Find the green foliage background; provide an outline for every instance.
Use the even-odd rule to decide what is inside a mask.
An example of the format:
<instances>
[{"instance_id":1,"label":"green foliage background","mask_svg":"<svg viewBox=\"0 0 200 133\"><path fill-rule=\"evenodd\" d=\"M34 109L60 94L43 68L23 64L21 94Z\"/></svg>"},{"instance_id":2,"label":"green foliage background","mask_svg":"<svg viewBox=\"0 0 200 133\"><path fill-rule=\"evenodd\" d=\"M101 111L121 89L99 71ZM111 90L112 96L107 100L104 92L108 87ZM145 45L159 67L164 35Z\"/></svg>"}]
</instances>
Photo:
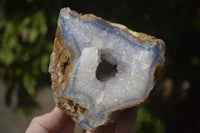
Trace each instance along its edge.
<instances>
[{"instance_id":1,"label":"green foliage background","mask_svg":"<svg viewBox=\"0 0 200 133\"><path fill-rule=\"evenodd\" d=\"M13 102L12 93L17 90L18 100L15 110L24 114L28 114L38 105L34 98L43 84L50 84L50 77L48 73L49 58L52 50L58 15L61 8L69 6L72 9L84 13L93 13L108 20L126 25L133 30L150 34L162 39L166 42L168 50L169 61L166 67L166 73L159 89L154 90L150 103L145 105L138 114L135 132L141 133L148 132L148 133L177 132L199 132L200 111L198 101L199 94L200 56L200 2L196 0L111 0L38 0L1 0L0 7L0 77L6 82L7 88L7 94L5 100L8 106ZM166 91L162 88L168 80L172 85L172 89L166 99L163 95ZM187 82L189 84L188 88L184 89L183 84Z\"/></svg>"}]
</instances>

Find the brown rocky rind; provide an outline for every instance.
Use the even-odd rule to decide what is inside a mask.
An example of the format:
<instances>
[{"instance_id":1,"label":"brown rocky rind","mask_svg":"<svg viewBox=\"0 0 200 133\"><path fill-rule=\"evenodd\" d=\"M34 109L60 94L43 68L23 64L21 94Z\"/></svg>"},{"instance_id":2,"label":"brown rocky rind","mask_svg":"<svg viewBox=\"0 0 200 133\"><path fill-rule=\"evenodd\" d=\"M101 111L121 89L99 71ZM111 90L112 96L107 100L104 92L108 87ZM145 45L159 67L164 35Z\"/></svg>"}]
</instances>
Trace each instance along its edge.
<instances>
[{"instance_id":1,"label":"brown rocky rind","mask_svg":"<svg viewBox=\"0 0 200 133\"><path fill-rule=\"evenodd\" d=\"M70 54L65 44L64 43L63 39L58 28L57 29L54 44L53 51L51 55L50 62L49 71L51 74L52 86L53 92L59 92L59 88L63 89L62 90L66 87L67 81L69 77L70 71L71 73L70 62L71 64Z\"/></svg>"},{"instance_id":2,"label":"brown rocky rind","mask_svg":"<svg viewBox=\"0 0 200 133\"><path fill-rule=\"evenodd\" d=\"M80 120L77 116L77 114L78 114L84 117L86 112L87 112L87 109L83 108L82 106L77 103L73 102L72 100L65 97L60 97L58 98L57 99L57 106L66 113L71 116L72 116L72 117L75 121L80 122Z\"/></svg>"}]
</instances>

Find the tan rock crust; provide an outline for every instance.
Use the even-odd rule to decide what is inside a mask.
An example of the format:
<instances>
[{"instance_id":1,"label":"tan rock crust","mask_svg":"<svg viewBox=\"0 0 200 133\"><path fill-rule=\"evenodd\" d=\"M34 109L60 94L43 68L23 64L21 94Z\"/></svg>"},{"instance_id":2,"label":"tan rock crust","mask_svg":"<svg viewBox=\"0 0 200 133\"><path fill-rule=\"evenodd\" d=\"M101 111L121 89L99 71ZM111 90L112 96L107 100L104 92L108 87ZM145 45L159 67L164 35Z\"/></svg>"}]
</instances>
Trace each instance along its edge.
<instances>
[{"instance_id":1,"label":"tan rock crust","mask_svg":"<svg viewBox=\"0 0 200 133\"><path fill-rule=\"evenodd\" d=\"M58 92L60 87L63 90L66 86L69 75L71 71L70 64L71 63L70 54L65 44L64 43L63 39L60 33L58 27L57 29L54 44L53 51L51 55L50 62L49 71L51 74L52 86L53 92Z\"/></svg>"},{"instance_id":2,"label":"tan rock crust","mask_svg":"<svg viewBox=\"0 0 200 133\"><path fill-rule=\"evenodd\" d=\"M76 121L80 122L80 120L77 116L76 114L75 116L76 113L82 116L85 116L85 114L87 111L88 110L82 107L77 103L76 103L69 99L64 97L60 97L56 99L58 100L57 106L66 113L71 116L72 116L72 118Z\"/></svg>"}]
</instances>

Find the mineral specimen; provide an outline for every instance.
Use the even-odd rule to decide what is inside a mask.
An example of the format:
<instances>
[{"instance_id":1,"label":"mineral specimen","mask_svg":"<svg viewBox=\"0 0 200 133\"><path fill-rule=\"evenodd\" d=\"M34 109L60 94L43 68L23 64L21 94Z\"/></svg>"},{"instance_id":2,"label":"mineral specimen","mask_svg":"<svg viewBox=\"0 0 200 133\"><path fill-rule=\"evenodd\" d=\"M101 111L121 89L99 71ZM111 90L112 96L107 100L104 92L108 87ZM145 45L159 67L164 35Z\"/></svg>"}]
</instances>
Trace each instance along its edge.
<instances>
[{"instance_id":1,"label":"mineral specimen","mask_svg":"<svg viewBox=\"0 0 200 133\"><path fill-rule=\"evenodd\" d=\"M50 65L49 70L51 74L53 92L56 103L57 106L73 118L77 122L85 128L91 130L101 125L107 124L109 122L114 118L116 113L127 108L135 106L143 102L147 98L155 83L159 78L163 69L165 58L165 45L163 41L142 33L138 33L130 30L126 27L122 25L108 22L91 14L82 15L70 10L69 8L63 8L60 12L58 20L58 25L54 45L54 49L51 55Z\"/></svg>"}]
</instances>

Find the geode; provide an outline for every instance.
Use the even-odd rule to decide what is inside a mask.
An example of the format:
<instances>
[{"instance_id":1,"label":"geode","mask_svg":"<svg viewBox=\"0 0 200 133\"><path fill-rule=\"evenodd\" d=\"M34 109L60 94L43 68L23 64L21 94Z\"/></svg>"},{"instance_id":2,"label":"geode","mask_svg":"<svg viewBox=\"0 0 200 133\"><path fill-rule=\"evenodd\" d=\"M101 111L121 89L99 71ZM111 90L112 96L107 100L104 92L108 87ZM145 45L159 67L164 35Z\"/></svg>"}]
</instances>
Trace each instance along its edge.
<instances>
[{"instance_id":1,"label":"geode","mask_svg":"<svg viewBox=\"0 0 200 133\"><path fill-rule=\"evenodd\" d=\"M163 41L154 37L141 33L135 32L122 25L106 21L94 15L90 14L81 15L74 11L72 11L68 8L63 8L60 12L58 20L58 24L53 51L51 55L49 71L51 73L52 89L57 106L73 118L77 122L85 128L91 130L101 125L104 125L117 118L117 114L123 110L137 105L143 102L148 96L150 92L161 75L165 61L165 45Z\"/></svg>"}]
</instances>

